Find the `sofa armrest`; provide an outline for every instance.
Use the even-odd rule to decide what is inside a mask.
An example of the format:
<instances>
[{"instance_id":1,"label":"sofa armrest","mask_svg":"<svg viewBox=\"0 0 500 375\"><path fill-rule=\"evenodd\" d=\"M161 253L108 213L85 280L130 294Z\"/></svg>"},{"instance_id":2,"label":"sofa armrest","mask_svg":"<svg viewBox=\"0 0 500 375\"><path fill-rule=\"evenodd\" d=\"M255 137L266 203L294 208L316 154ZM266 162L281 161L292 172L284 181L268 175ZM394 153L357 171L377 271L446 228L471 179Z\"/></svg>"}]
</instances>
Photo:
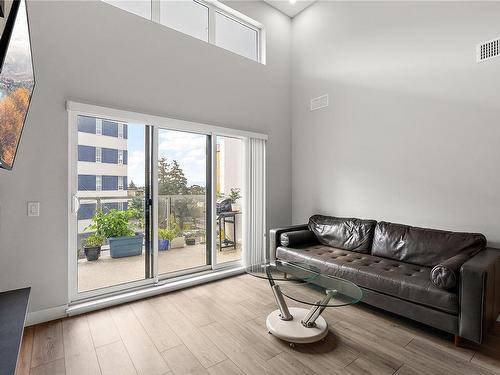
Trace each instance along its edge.
<instances>
[{"instance_id":1,"label":"sofa armrest","mask_svg":"<svg viewBox=\"0 0 500 375\"><path fill-rule=\"evenodd\" d=\"M459 336L463 337L477 343L481 343L487 330L497 317L500 309L500 305L498 298L500 295L500 249L487 248L474 256L462 265L460 273L460 286L459 290L460 302L459 329Z\"/></svg>"},{"instance_id":2,"label":"sofa armrest","mask_svg":"<svg viewBox=\"0 0 500 375\"><path fill-rule=\"evenodd\" d=\"M280 243L280 237L282 233L303 230L308 229L308 224L301 224L299 225L295 225L283 228L270 229L270 233L269 238L270 244L269 248L270 254L270 260L272 261L276 259L276 250Z\"/></svg>"}]
</instances>

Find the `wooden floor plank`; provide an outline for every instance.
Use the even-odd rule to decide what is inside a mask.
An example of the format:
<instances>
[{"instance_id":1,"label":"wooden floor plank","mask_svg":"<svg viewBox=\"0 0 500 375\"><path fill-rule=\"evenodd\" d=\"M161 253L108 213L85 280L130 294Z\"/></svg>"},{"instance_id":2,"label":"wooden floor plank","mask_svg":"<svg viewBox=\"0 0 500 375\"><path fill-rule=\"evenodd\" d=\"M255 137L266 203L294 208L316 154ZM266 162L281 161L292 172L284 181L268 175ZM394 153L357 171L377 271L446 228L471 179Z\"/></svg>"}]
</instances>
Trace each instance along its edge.
<instances>
[{"instance_id":1,"label":"wooden floor plank","mask_svg":"<svg viewBox=\"0 0 500 375\"><path fill-rule=\"evenodd\" d=\"M137 375L137 372L122 341L118 341L112 343L100 346L96 349L97 355L101 370L102 375Z\"/></svg>"},{"instance_id":2,"label":"wooden floor plank","mask_svg":"<svg viewBox=\"0 0 500 375\"><path fill-rule=\"evenodd\" d=\"M326 309L323 314L330 327L330 331L324 342L290 347L287 343L267 333L266 316L277 307L268 282L248 275L223 280L77 317L42 324L26 329L20 356L18 375L102 374L107 375L176 375L180 374L243 375L345 374L444 375L500 375L500 361L494 353L499 339L497 332L490 333L488 337L489 352L475 346L460 349L454 346L449 335L362 304L347 307Z\"/></svg>"},{"instance_id":3,"label":"wooden floor plank","mask_svg":"<svg viewBox=\"0 0 500 375\"><path fill-rule=\"evenodd\" d=\"M244 375L244 373L230 360L228 359L208 368L207 370L210 375Z\"/></svg>"},{"instance_id":4,"label":"wooden floor plank","mask_svg":"<svg viewBox=\"0 0 500 375\"><path fill-rule=\"evenodd\" d=\"M40 324L35 327L33 343L33 351L31 363L31 367L36 367L57 360L64 358L64 353L62 333L62 324L60 320Z\"/></svg>"},{"instance_id":5,"label":"wooden floor plank","mask_svg":"<svg viewBox=\"0 0 500 375\"><path fill-rule=\"evenodd\" d=\"M90 313L87 316L87 318L94 344L95 348L105 345L116 342L121 340L119 333L112 319L110 314L109 309L105 309Z\"/></svg>"},{"instance_id":6,"label":"wooden floor plank","mask_svg":"<svg viewBox=\"0 0 500 375\"><path fill-rule=\"evenodd\" d=\"M295 375L310 375L317 374L311 368L305 365L300 361L293 355L286 352L280 354L267 361L268 367L269 365L268 372L270 374ZM332 370L327 373L330 374L335 374L334 370Z\"/></svg>"},{"instance_id":7,"label":"wooden floor plank","mask_svg":"<svg viewBox=\"0 0 500 375\"><path fill-rule=\"evenodd\" d=\"M75 316L63 320L62 324L63 334L64 350L65 366L67 375L99 375L101 374L90 331L88 324L86 315Z\"/></svg>"},{"instance_id":8,"label":"wooden floor plank","mask_svg":"<svg viewBox=\"0 0 500 375\"><path fill-rule=\"evenodd\" d=\"M377 361L372 358L368 359L361 356L354 361L345 368L343 369L342 373L348 375L364 375L368 374L377 375L391 375L394 373L394 369L388 366L384 363L380 361Z\"/></svg>"},{"instance_id":9,"label":"wooden floor plank","mask_svg":"<svg viewBox=\"0 0 500 375\"><path fill-rule=\"evenodd\" d=\"M65 366L64 359L61 359L40 365L31 369L30 371L30 375L64 375L66 374L65 370Z\"/></svg>"},{"instance_id":10,"label":"wooden floor plank","mask_svg":"<svg viewBox=\"0 0 500 375\"><path fill-rule=\"evenodd\" d=\"M111 315L117 327L123 342L139 375L162 375L170 370L148 335L136 317L129 305L117 306L111 310Z\"/></svg>"},{"instance_id":11,"label":"wooden floor plank","mask_svg":"<svg viewBox=\"0 0 500 375\"><path fill-rule=\"evenodd\" d=\"M162 355L169 367L175 375L206 375L209 373L194 356L185 345L182 344L162 352Z\"/></svg>"},{"instance_id":12,"label":"wooden floor plank","mask_svg":"<svg viewBox=\"0 0 500 375\"><path fill-rule=\"evenodd\" d=\"M182 312L178 310L166 295L148 301L159 314L168 318L168 323L172 329L186 346L204 367L207 368L225 360L227 358L222 351L218 349L210 339L197 327L187 319L186 320Z\"/></svg>"},{"instance_id":13,"label":"wooden floor plank","mask_svg":"<svg viewBox=\"0 0 500 375\"><path fill-rule=\"evenodd\" d=\"M30 327L26 327L24 330L19 356L16 368L16 375L29 375L30 370L31 366L31 360L33 347L34 331L34 327L32 326Z\"/></svg>"},{"instance_id":14,"label":"wooden floor plank","mask_svg":"<svg viewBox=\"0 0 500 375\"><path fill-rule=\"evenodd\" d=\"M131 304L132 309L140 322L152 340L159 352L161 352L182 344L180 339L170 327L167 323L169 317L160 315L147 301L141 301Z\"/></svg>"}]
</instances>

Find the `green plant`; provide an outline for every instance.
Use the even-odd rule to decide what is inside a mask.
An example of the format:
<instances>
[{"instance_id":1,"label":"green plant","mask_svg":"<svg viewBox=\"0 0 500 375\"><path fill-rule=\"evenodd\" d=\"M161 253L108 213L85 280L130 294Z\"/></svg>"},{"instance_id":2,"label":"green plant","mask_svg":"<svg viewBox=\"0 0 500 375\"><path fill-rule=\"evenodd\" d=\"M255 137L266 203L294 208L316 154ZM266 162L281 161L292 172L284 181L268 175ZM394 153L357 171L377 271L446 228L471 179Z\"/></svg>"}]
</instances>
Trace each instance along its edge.
<instances>
[{"instance_id":1,"label":"green plant","mask_svg":"<svg viewBox=\"0 0 500 375\"><path fill-rule=\"evenodd\" d=\"M176 233L174 230L170 229L165 229L159 228L158 231L158 235L159 239L163 240L167 240L171 241L176 237Z\"/></svg>"},{"instance_id":2,"label":"green plant","mask_svg":"<svg viewBox=\"0 0 500 375\"><path fill-rule=\"evenodd\" d=\"M87 229L95 230L97 235L107 238L118 237L126 237L135 235L129 224L129 219L136 217L137 213L134 209L124 211L120 211L113 209L106 213L100 210L93 216L91 225Z\"/></svg>"},{"instance_id":3,"label":"green plant","mask_svg":"<svg viewBox=\"0 0 500 375\"><path fill-rule=\"evenodd\" d=\"M93 233L85 239L85 243L84 247L89 248L93 248L102 246L104 242L104 237L101 236L96 233Z\"/></svg>"},{"instance_id":4,"label":"green plant","mask_svg":"<svg viewBox=\"0 0 500 375\"><path fill-rule=\"evenodd\" d=\"M232 203L236 203L241 197L240 190L239 188L231 188L229 196L228 196Z\"/></svg>"}]
</instances>

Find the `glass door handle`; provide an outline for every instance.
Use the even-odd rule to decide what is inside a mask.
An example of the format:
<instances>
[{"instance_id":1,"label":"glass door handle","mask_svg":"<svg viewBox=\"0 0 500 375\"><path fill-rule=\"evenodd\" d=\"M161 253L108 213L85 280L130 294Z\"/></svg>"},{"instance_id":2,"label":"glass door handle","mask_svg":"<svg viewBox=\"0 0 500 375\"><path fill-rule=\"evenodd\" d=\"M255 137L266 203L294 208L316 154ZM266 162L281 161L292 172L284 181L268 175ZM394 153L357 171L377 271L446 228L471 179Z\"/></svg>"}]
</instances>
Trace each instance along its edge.
<instances>
[{"instance_id":1,"label":"glass door handle","mask_svg":"<svg viewBox=\"0 0 500 375\"><path fill-rule=\"evenodd\" d=\"M75 214L77 214L80 207L80 203L78 197L75 195L73 195L72 198L72 212Z\"/></svg>"}]
</instances>

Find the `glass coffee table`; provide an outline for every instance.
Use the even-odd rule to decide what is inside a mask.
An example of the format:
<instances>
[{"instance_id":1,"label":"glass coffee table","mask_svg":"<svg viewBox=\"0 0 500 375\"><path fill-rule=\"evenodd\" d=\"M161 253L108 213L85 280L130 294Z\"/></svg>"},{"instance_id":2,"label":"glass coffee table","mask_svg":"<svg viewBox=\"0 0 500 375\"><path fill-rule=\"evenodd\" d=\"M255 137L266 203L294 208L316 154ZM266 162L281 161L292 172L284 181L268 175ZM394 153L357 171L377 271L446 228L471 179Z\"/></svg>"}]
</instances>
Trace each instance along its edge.
<instances>
[{"instance_id":1,"label":"glass coffee table","mask_svg":"<svg viewBox=\"0 0 500 375\"><path fill-rule=\"evenodd\" d=\"M276 261L246 266L246 272L252 276L268 280L279 308L269 314L266 321L266 325L269 332L280 339L289 342L291 346L297 343L312 343L324 339L328 333L328 324L320 314L328 307L338 307L355 304L362 299L362 290L355 284L343 279L326 275L315 267L304 263L276 260ZM306 305L311 305L310 309L294 307L288 307L284 297Z\"/></svg>"}]
</instances>

